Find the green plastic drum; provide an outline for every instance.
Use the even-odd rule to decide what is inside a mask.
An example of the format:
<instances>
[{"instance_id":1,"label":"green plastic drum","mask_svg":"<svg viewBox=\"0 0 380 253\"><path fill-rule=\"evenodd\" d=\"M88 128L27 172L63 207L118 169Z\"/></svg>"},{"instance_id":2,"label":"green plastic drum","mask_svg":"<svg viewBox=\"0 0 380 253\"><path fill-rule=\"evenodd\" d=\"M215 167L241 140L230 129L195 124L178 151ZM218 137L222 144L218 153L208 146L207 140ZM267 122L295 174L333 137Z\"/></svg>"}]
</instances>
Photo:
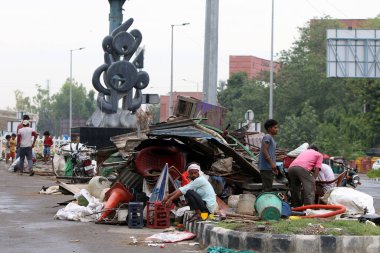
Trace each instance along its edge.
<instances>
[{"instance_id":1,"label":"green plastic drum","mask_svg":"<svg viewBox=\"0 0 380 253\"><path fill-rule=\"evenodd\" d=\"M258 196L254 205L257 214L261 219L266 221L271 220L279 220L281 217L282 204L282 200L277 196L277 194L270 192L265 192L267 193L263 193Z\"/></svg>"}]
</instances>

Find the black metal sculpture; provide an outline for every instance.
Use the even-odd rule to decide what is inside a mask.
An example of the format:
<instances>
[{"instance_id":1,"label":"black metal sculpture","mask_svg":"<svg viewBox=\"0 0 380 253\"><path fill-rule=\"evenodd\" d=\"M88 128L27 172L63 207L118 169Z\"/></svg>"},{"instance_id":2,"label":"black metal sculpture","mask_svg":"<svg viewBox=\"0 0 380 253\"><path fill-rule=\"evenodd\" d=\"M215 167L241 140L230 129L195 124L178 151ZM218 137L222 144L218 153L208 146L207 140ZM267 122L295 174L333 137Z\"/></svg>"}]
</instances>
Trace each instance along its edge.
<instances>
[{"instance_id":1,"label":"black metal sculpture","mask_svg":"<svg viewBox=\"0 0 380 253\"><path fill-rule=\"evenodd\" d=\"M122 117L130 116L135 113L142 103L142 90L148 86L149 82L149 77L148 73L142 70L144 63L144 50L137 51L142 40L142 35L140 31L136 29L127 31L131 26L133 22L132 17L118 27L109 35L104 38L102 44L104 52L104 63L95 70L92 79L92 83L95 89L99 92L97 100L97 110L88 121L87 125L99 126L126 127L131 127L132 123ZM122 102L121 110L118 108L120 98ZM132 56L137 52L136 57L131 61ZM101 76L103 80L104 86L101 81ZM106 116L106 120L103 119Z\"/></svg>"}]
</instances>

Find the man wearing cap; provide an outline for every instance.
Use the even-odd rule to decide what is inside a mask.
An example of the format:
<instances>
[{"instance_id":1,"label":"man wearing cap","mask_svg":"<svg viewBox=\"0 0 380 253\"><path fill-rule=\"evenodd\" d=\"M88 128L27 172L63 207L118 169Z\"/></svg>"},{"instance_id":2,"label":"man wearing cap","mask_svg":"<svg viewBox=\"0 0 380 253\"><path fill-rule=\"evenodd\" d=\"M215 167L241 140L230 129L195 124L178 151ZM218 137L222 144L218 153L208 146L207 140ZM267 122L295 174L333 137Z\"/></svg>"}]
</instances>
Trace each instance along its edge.
<instances>
[{"instance_id":1,"label":"man wearing cap","mask_svg":"<svg viewBox=\"0 0 380 253\"><path fill-rule=\"evenodd\" d=\"M19 149L20 161L19 163L20 165L19 175L22 175L24 167L24 162L26 156L30 173L29 175L32 176L34 175L32 158L32 150L34 146L37 136L36 132L31 128L29 127L29 123L30 124L28 120L23 120L22 122L23 126L22 128L18 130L18 132L17 145ZM32 140L32 136L33 138L34 136L33 141Z\"/></svg>"},{"instance_id":2,"label":"man wearing cap","mask_svg":"<svg viewBox=\"0 0 380 253\"><path fill-rule=\"evenodd\" d=\"M218 206L216 200L216 195L214 190L212 186L205 177L204 177L199 165L195 163L191 163L188 167L188 176L192 181L186 185L180 188L168 195L168 197L164 198L162 202L163 205L170 206L172 201L184 195L190 207L190 209L195 211L195 213L188 221L190 222L198 220L201 218L201 213L205 212L210 213L214 213Z\"/></svg>"},{"instance_id":3,"label":"man wearing cap","mask_svg":"<svg viewBox=\"0 0 380 253\"><path fill-rule=\"evenodd\" d=\"M19 130L23 128L23 122L24 120L28 120L29 122L30 118L29 115L25 114L24 114L21 121L17 126L17 130L16 132L17 134ZM20 156L19 151L20 151L18 146L16 146L16 159Z\"/></svg>"}]
</instances>

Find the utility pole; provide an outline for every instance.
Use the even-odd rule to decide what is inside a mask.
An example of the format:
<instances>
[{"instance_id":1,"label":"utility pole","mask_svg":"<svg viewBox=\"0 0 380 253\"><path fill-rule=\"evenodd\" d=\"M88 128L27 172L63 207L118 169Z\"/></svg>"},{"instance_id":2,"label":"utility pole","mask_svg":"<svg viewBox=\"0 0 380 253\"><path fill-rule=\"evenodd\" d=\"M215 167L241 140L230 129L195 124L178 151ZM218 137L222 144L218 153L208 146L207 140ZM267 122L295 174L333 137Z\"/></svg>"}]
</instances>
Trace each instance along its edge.
<instances>
[{"instance_id":1,"label":"utility pole","mask_svg":"<svg viewBox=\"0 0 380 253\"><path fill-rule=\"evenodd\" d=\"M205 33L204 56L203 88L204 101L211 104L216 105L217 103L217 81L218 59L218 27L219 5L219 0L207 0L206 5L206 12Z\"/></svg>"}]
</instances>

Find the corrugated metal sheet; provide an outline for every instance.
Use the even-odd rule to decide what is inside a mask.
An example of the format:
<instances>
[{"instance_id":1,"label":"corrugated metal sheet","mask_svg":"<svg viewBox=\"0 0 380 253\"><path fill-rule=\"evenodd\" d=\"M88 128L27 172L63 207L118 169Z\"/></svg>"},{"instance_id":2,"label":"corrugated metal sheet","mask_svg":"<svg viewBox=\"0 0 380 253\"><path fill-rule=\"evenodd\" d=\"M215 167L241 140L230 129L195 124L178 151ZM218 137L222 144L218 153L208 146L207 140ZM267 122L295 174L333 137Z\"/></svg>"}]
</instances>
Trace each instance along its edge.
<instances>
[{"instance_id":1,"label":"corrugated metal sheet","mask_svg":"<svg viewBox=\"0 0 380 253\"><path fill-rule=\"evenodd\" d=\"M133 170L127 167L124 168L119 170L121 171L117 179L117 182L119 182L125 185L127 188L132 189L140 190L142 189L143 179L133 168Z\"/></svg>"},{"instance_id":2,"label":"corrugated metal sheet","mask_svg":"<svg viewBox=\"0 0 380 253\"><path fill-rule=\"evenodd\" d=\"M209 134L197 129L193 127L177 127L179 128L163 129L157 130L153 130L148 133L149 136L175 136L184 137L197 138L201 138L208 139L213 138L213 136Z\"/></svg>"}]
</instances>

